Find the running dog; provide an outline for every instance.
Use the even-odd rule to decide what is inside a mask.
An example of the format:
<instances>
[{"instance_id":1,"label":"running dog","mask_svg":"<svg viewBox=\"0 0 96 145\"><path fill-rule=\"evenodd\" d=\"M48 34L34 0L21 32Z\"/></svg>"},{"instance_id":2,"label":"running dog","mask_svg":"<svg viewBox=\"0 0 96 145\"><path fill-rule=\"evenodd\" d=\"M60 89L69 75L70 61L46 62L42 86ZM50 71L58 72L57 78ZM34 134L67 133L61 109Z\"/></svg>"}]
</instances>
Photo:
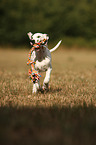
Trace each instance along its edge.
<instances>
[{"instance_id":1,"label":"running dog","mask_svg":"<svg viewBox=\"0 0 96 145\"><path fill-rule=\"evenodd\" d=\"M44 90L48 90L49 86L50 77L52 69L51 58L51 52L55 51L59 46L61 42L61 39L55 47L50 50L48 48L48 40L49 38L47 34L37 33L33 34L30 32L26 34L28 35L28 36L31 41L30 42L30 43L32 47L29 53L28 62L26 63L31 65L31 70L29 70L29 76L33 83L33 91L31 92L35 93L39 90L41 89L40 86L40 77L39 73L45 71L46 73L43 83L43 85L42 89Z\"/></svg>"}]
</instances>

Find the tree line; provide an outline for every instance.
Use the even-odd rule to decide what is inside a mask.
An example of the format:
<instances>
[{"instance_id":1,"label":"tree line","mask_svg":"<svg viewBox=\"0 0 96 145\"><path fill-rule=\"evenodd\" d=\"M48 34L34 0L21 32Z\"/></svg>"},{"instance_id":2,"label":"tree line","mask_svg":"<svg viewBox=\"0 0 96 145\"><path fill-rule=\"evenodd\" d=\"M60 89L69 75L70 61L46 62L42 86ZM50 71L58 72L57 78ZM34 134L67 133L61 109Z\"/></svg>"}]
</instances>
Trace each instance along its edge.
<instances>
[{"instance_id":1,"label":"tree line","mask_svg":"<svg viewBox=\"0 0 96 145\"><path fill-rule=\"evenodd\" d=\"M17 1L11 0L0 0L0 44L9 44L18 45L27 43L28 39L26 34L30 31L33 33L39 32L46 33L48 34L52 41L63 37L82 37L86 39L91 39L96 38L96 1L94 0L43 0L15 0Z\"/></svg>"}]
</instances>

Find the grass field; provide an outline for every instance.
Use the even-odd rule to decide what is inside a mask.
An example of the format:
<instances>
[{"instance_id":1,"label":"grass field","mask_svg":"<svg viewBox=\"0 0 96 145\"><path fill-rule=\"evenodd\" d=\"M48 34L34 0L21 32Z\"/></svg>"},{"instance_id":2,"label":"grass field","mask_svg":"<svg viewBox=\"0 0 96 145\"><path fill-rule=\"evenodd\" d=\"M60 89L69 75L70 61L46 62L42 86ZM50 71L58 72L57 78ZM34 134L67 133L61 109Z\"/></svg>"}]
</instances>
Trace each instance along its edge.
<instances>
[{"instance_id":1,"label":"grass field","mask_svg":"<svg viewBox=\"0 0 96 145\"><path fill-rule=\"evenodd\" d=\"M36 145L54 145L52 144L59 145L63 144L66 145L95 145L96 129L96 51L78 50L63 50L63 48L59 48L58 50L52 53L52 64L53 68L51 76L50 84L50 88L49 92L34 94L32 94L32 83L30 83L28 76L28 72L29 66L27 66L27 62L28 54L29 50L0 50L0 145L31 145L29 144ZM40 75L42 75L41 81L43 83L44 73Z\"/></svg>"}]
</instances>

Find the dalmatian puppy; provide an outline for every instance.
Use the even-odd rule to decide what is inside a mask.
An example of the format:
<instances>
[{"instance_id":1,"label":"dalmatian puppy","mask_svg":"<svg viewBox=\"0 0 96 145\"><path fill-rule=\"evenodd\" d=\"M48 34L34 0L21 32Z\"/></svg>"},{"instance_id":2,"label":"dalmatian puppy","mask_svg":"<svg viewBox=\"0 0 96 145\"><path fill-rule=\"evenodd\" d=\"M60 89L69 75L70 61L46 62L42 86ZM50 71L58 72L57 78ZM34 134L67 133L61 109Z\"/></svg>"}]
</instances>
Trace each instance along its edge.
<instances>
[{"instance_id":1,"label":"dalmatian puppy","mask_svg":"<svg viewBox=\"0 0 96 145\"><path fill-rule=\"evenodd\" d=\"M44 77L43 85L42 89L44 90L48 90L49 86L50 77L52 69L51 56L51 52L55 51L59 46L61 42L61 39L55 47L50 50L48 48L48 44L47 46L48 40L49 38L47 34L37 33L33 34L30 32L26 34L28 35L28 36L31 41L30 43L33 47L34 44L38 44L40 43L42 44L38 46L40 47L33 50L35 51L32 51L31 56L31 61L34 61L35 62L34 65L35 70L39 73L42 72L46 72L45 79ZM33 87L33 91L31 92L35 93L39 90L41 89L40 86L40 79L39 79L35 82L34 80ZM46 40L45 42L43 41Z\"/></svg>"}]
</instances>

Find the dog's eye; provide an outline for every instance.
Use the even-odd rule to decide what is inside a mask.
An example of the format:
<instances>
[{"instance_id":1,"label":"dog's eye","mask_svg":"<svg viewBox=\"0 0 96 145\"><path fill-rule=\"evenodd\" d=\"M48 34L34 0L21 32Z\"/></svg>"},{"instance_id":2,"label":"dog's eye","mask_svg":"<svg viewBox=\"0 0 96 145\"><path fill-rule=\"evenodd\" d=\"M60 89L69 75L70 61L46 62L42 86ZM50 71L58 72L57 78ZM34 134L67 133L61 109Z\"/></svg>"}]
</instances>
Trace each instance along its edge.
<instances>
[{"instance_id":1,"label":"dog's eye","mask_svg":"<svg viewBox=\"0 0 96 145\"><path fill-rule=\"evenodd\" d=\"M36 41L39 42L39 40Z\"/></svg>"},{"instance_id":2,"label":"dog's eye","mask_svg":"<svg viewBox=\"0 0 96 145\"><path fill-rule=\"evenodd\" d=\"M40 38L42 36L37 36L37 38Z\"/></svg>"}]
</instances>

